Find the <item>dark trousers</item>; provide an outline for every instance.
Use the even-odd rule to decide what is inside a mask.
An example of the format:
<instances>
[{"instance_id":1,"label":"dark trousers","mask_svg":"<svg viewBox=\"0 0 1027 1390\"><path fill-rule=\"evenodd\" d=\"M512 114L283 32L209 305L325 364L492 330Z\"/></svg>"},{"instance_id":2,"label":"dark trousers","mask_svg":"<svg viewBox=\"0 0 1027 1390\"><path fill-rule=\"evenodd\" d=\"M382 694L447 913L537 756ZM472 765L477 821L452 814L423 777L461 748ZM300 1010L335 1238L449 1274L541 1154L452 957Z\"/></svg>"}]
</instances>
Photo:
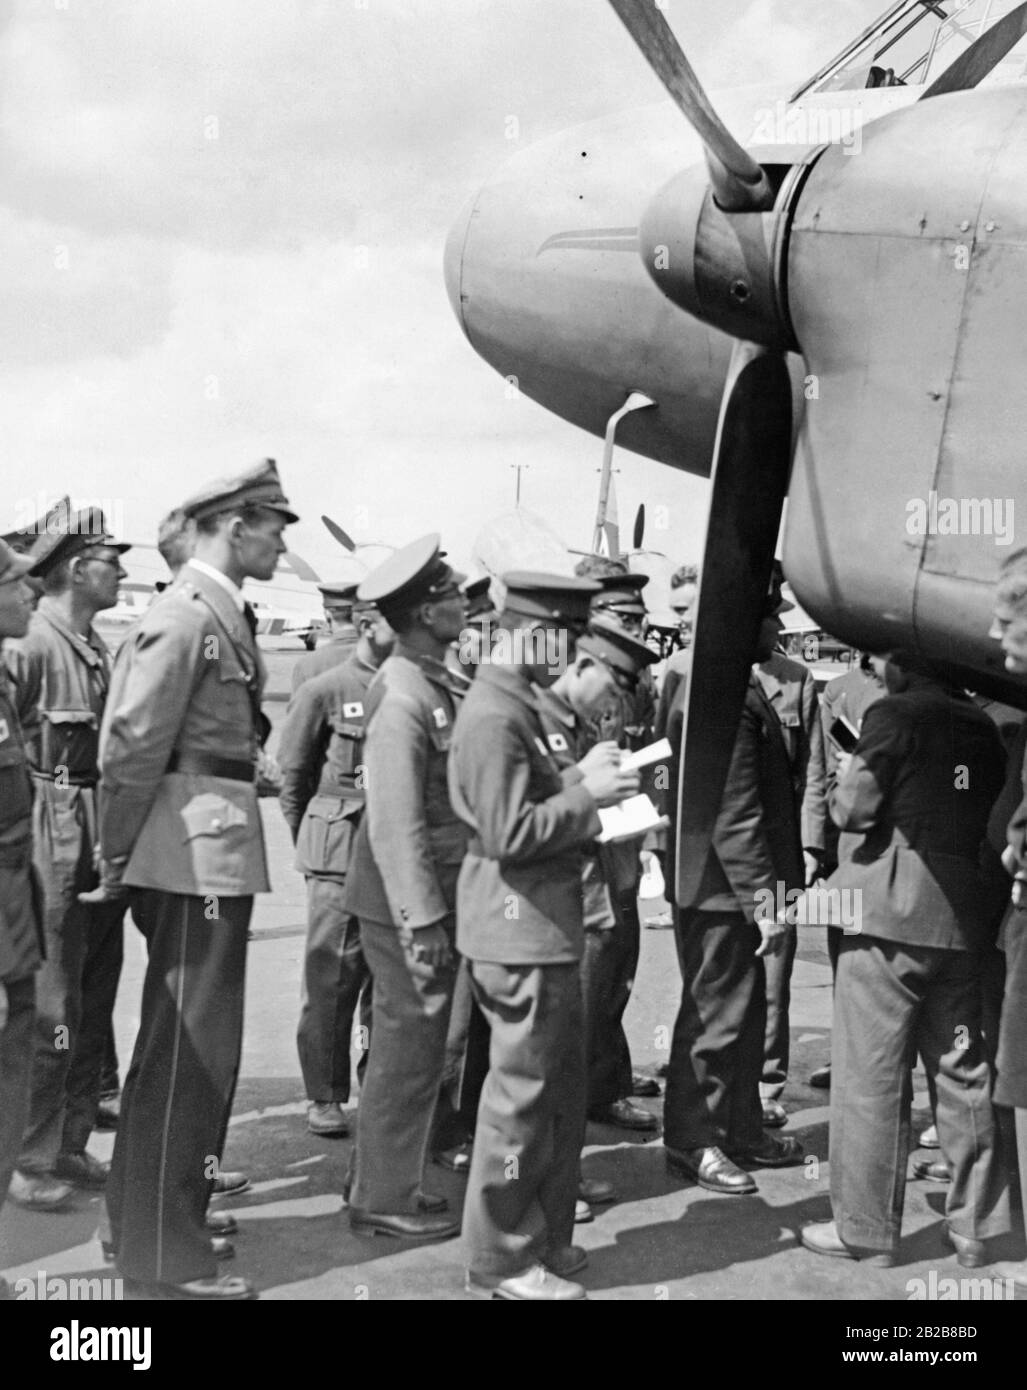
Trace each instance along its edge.
<instances>
[{"instance_id":1,"label":"dark trousers","mask_svg":"<svg viewBox=\"0 0 1027 1390\"><path fill-rule=\"evenodd\" d=\"M449 1020L456 975L456 960L442 970L432 971L405 949L395 926L361 918L362 947L373 979L373 1031L358 1113L350 1205L351 1210L387 1214L416 1214L429 1140L443 1076ZM452 945L456 923L451 916L444 922Z\"/></svg>"},{"instance_id":2,"label":"dark trousers","mask_svg":"<svg viewBox=\"0 0 1027 1390\"><path fill-rule=\"evenodd\" d=\"M754 955L760 941L758 929L740 914L675 909L675 929L682 972L682 999L672 1038L664 1112L665 1145L676 1150L716 1146L732 1151L760 1144L762 1137L762 1114L758 1092L763 1056L766 1016L764 961Z\"/></svg>"},{"instance_id":3,"label":"dark trousers","mask_svg":"<svg viewBox=\"0 0 1027 1390\"><path fill-rule=\"evenodd\" d=\"M51 1172L60 1152L82 1153L94 1125L107 1032L111 1023L123 956L123 907L85 907L73 896L79 886L90 886L87 881L50 875L43 880L47 897L44 924L47 957L38 973L36 985L36 1027L29 1114L17 1168L27 1172Z\"/></svg>"},{"instance_id":4,"label":"dark trousers","mask_svg":"<svg viewBox=\"0 0 1027 1390\"><path fill-rule=\"evenodd\" d=\"M935 1092L939 1141L953 1173L946 1201L946 1222L956 1233L979 1240L1009 1230L1008 1185L996 1154L996 1128L990 1097L991 1074L981 1030L980 961L975 953L900 944L863 936L841 936L834 1001L830 1143L831 1196L836 1226L845 1243L870 1250L893 1251L899 1242L910 1134L911 1074L918 1048Z\"/></svg>"},{"instance_id":5,"label":"dark trousers","mask_svg":"<svg viewBox=\"0 0 1027 1390\"><path fill-rule=\"evenodd\" d=\"M640 924L634 890L620 897L616 905L614 926L605 930L586 930L581 975L585 1028L585 1046L587 1085L587 1105L589 1113L602 1109L633 1093L631 1056L622 1020L631 995L640 950Z\"/></svg>"},{"instance_id":6,"label":"dark trousers","mask_svg":"<svg viewBox=\"0 0 1027 1390\"><path fill-rule=\"evenodd\" d=\"M491 1029L490 1066L481 1095L463 1218L463 1230L468 1268L473 1275L500 1279L523 1271L550 1252L571 1245L585 1125L585 1082L580 970L578 962L535 966L512 966L474 961L471 966L475 995Z\"/></svg>"},{"instance_id":7,"label":"dark trousers","mask_svg":"<svg viewBox=\"0 0 1027 1390\"><path fill-rule=\"evenodd\" d=\"M217 899L217 917L207 917L209 898L140 890L133 912L148 941L149 955L142 996L139 1031L122 1094L121 1115L107 1190L107 1204L120 1272L127 1278L153 1283L179 1284L218 1273L204 1219L225 1141L241 1056L247 938L253 896Z\"/></svg>"},{"instance_id":8,"label":"dark trousers","mask_svg":"<svg viewBox=\"0 0 1027 1390\"><path fill-rule=\"evenodd\" d=\"M29 1107L32 1056L34 1041L35 974L17 980L4 982L8 998L8 1017L6 1025L0 1032L0 1207L5 1199L22 1141Z\"/></svg>"},{"instance_id":9,"label":"dark trousers","mask_svg":"<svg viewBox=\"0 0 1027 1390\"><path fill-rule=\"evenodd\" d=\"M473 1138L481 1092L488 1069L489 1039L488 1025L474 997L469 960L461 957L457 972L445 1049L442 1083L430 1144L432 1153L439 1153L468 1142Z\"/></svg>"},{"instance_id":10,"label":"dark trousers","mask_svg":"<svg viewBox=\"0 0 1027 1390\"><path fill-rule=\"evenodd\" d=\"M764 958L767 1012L762 1073L759 1089L761 1098L765 1100L778 1100L784 1090L788 1075L790 1056L790 986L797 945L797 931L790 931L786 936L783 949L774 955Z\"/></svg>"},{"instance_id":11,"label":"dark trousers","mask_svg":"<svg viewBox=\"0 0 1027 1390\"><path fill-rule=\"evenodd\" d=\"M306 1094L310 1101L347 1103L351 1089L351 1051L354 1016L359 1004L362 1033L357 1072L362 1081L365 1069L372 1015L369 975L361 944L359 919L342 908L345 886L343 879L312 876L306 878L308 898L308 928L305 952L300 1018L297 1033L297 1045Z\"/></svg>"}]
</instances>

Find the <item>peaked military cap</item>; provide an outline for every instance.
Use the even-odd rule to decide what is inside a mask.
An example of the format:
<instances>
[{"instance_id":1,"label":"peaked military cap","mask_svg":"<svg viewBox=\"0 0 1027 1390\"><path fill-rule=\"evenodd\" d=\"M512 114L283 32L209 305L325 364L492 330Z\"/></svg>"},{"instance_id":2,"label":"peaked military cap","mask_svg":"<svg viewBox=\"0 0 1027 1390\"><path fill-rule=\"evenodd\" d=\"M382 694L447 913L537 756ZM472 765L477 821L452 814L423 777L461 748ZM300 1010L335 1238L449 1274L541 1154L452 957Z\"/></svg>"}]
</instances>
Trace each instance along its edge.
<instances>
[{"instance_id":1,"label":"peaked military cap","mask_svg":"<svg viewBox=\"0 0 1027 1390\"><path fill-rule=\"evenodd\" d=\"M27 526L4 534L0 538L8 544L11 549L20 554L30 551L39 537L64 525L66 519L71 511L71 498L66 495L49 507L41 517Z\"/></svg>"},{"instance_id":2,"label":"peaked military cap","mask_svg":"<svg viewBox=\"0 0 1027 1390\"><path fill-rule=\"evenodd\" d=\"M0 584L10 583L34 574L36 569L36 565L32 557L18 552L4 539L0 537Z\"/></svg>"},{"instance_id":3,"label":"peaked military cap","mask_svg":"<svg viewBox=\"0 0 1027 1390\"><path fill-rule=\"evenodd\" d=\"M647 611L645 603L641 596L641 591L649 582L649 575L629 572L622 574L613 574L599 577L598 581L602 587L600 592L593 601L593 609L612 608L644 615Z\"/></svg>"},{"instance_id":4,"label":"peaked military cap","mask_svg":"<svg viewBox=\"0 0 1027 1390\"><path fill-rule=\"evenodd\" d=\"M268 458L237 476L216 480L181 504L182 511L191 519L200 520L229 511L237 510L247 506L257 506L278 512L291 524L300 520L291 509L282 489L275 460Z\"/></svg>"},{"instance_id":5,"label":"peaked military cap","mask_svg":"<svg viewBox=\"0 0 1027 1390\"><path fill-rule=\"evenodd\" d=\"M593 657L609 668L622 681L634 685L644 668L656 662L659 658L646 643L628 633L616 622L599 614L592 617L588 630L578 641L577 654L586 654Z\"/></svg>"},{"instance_id":6,"label":"peaked military cap","mask_svg":"<svg viewBox=\"0 0 1027 1390\"><path fill-rule=\"evenodd\" d=\"M440 549L439 533L431 533L394 552L359 584L356 597L363 603L374 604L387 618L390 612L397 613L412 608L462 584L467 576L454 570L444 559L445 552Z\"/></svg>"},{"instance_id":7,"label":"peaked military cap","mask_svg":"<svg viewBox=\"0 0 1027 1390\"><path fill-rule=\"evenodd\" d=\"M325 605L333 607L352 606L356 599L359 581L337 581L318 583L317 587L325 600Z\"/></svg>"},{"instance_id":8,"label":"peaked military cap","mask_svg":"<svg viewBox=\"0 0 1027 1390\"><path fill-rule=\"evenodd\" d=\"M587 624L592 600L600 591L600 584L595 581L541 572L509 571L501 577L507 592L503 611L556 623L573 623L583 627Z\"/></svg>"},{"instance_id":9,"label":"peaked military cap","mask_svg":"<svg viewBox=\"0 0 1027 1390\"><path fill-rule=\"evenodd\" d=\"M486 575L468 582L463 587L463 593L465 601L465 615L467 619L480 618L496 611L491 595L491 576Z\"/></svg>"},{"instance_id":10,"label":"peaked military cap","mask_svg":"<svg viewBox=\"0 0 1027 1390\"><path fill-rule=\"evenodd\" d=\"M43 575L66 561L95 549L110 549L122 554L132 548L129 543L117 541L108 530L103 511L97 507L88 507L78 511L67 512L48 525L46 532L38 536L30 552L35 561L34 572Z\"/></svg>"}]
</instances>

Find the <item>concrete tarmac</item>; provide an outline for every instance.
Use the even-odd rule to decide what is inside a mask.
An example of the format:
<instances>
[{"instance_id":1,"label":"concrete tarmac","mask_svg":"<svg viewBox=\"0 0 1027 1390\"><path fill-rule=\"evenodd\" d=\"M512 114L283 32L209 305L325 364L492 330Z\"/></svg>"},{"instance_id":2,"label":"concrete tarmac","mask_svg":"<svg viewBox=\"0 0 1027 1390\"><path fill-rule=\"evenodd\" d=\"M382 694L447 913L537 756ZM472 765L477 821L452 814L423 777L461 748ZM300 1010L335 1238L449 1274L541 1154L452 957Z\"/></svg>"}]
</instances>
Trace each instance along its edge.
<instances>
[{"instance_id":1,"label":"concrete tarmac","mask_svg":"<svg viewBox=\"0 0 1027 1390\"><path fill-rule=\"evenodd\" d=\"M911 1180L907 1190L900 1264L889 1271L815 1256L798 1246L797 1231L808 1221L829 1218L828 1094L810 1089L805 1080L830 1054L831 982L822 928L802 928L793 982L791 1079L784 1096L790 1134L798 1136L809 1154L803 1167L756 1172L759 1194L740 1198L716 1195L666 1173L660 1136L638 1136L606 1126L589 1125L584 1171L616 1183L619 1200L576 1228L575 1238L589 1253L589 1266L580 1277L591 1299L667 1300L909 1300L960 1276L991 1282L992 1270L962 1271L942 1239L945 1187ZM243 1195L214 1204L238 1218L237 1257L223 1268L253 1280L263 1299L465 1299L460 1241L426 1246L351 1234L341 1193L351 1141L311 1136L295 1047L305 926L305 885L292 867L290 838L273 799L262 804L275 892L258 899L249 954L244 1054L224 1166L245 1171L253 1184ZM115 1272L102 1261L98 1237L103 1196L81 1193L67 1213L35 1214L7 1203L0 1221L0 1268L11 1282L47 1275L111 1278ZM680 995L680 979L671 931L647 928L626 1024L636 1070L652 1075L666 1059ZM125 964L116 1011L117 1044L124 1073L132 1051L145 958L142 940L127 919ZM269 651L269 714L280 723L295 648ZM459 1210L465 1180L431 1165L425 1183ZM918 1132L931 1122L923 1074L917 1072L914 1123ZM114 1135L96 1132L89 1144L94 1154L109 1159ZM1013 1297L1011 1288L978 1284L978 1297ZM1002 1259L1023 1257L1019 1234L1000 1252ZM656 916L666 904L643 900L642 920ZM659 1118L662 1100L640 1101Z\"/></svg>"}]
</instances>

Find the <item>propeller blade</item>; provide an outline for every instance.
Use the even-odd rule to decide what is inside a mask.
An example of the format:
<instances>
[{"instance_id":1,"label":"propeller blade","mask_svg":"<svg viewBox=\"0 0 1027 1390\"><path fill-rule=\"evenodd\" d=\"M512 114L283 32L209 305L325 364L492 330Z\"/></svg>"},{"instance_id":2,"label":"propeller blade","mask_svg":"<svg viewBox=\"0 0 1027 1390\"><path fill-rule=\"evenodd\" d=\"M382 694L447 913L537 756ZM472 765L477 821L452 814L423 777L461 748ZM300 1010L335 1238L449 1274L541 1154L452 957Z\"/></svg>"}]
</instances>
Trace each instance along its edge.
<instances>
[{"instance_id":1,"label":"propeller blade","mask_svg":"<svg viewBox=\"0 0 1027 1390\"><path fill-rule=\"evenodd\" d=\"M684 906L693 904L702 878L732 756L751 671L788 484L792 434L791 385L784 355L741 341L734 348L723 399L714 456L711 501L694 625L680 764L677 835L677 901Z\"/></svg>"},{"instance_id":2,"label":"propeller blade","mask_svg":"<svg viewBox=\"0 0 1027 1390\"><path fill-rule=\"evenodd\" d=\"M319 575L308 562L294 552L286 551L286 558L297 577L303 581L315 584L319 582Z\"/></svg>"},{"instance_id":3,"label":"propeller blade","mask_svg":"<svg viewBox=\"0 0 1027 1390\"><path fill-rule=\"evenodd\" d=\"M713 107L660 9L652 0L609 0L649 65L704 143L717 204L726 211L765 211L773 205L773 194L765 173L761 167L728 130Z\"/></svg>"},{"instance_id":4,"label":"propeller blade","mask_svg":"<svg viewBox=\"0 0 1027 1390\"><path fill-rule=\"evenodd\" d=\"M321 519L326 528L335 540L346 549L352 552L356 551L356 545L343 528L326 515L322 515Z\"/></svg>"},{"instance_id":5,"label":"propeller blade","mask_svg":"<svg viewBox=\"0 0 1027 1390\"><path fill-rule=\"evenodd\" d=\"M1020 40L1027 32L1027 3L1023 3L999 20L976 40L922 93L920 100L976 87Z\"/></svg>"},{"instance_id":6,"label":"propeller blade","mask_svg":"<svg viewBox=\"0 0 1027 1390\"><path fill-rule=\"evenodd\" d=\"M632 548L635 550L641 550L644 537L646 515L645 510L645 504L641 503L638 508L636 514L633 531Z\"/></svg>"}]
</instances>

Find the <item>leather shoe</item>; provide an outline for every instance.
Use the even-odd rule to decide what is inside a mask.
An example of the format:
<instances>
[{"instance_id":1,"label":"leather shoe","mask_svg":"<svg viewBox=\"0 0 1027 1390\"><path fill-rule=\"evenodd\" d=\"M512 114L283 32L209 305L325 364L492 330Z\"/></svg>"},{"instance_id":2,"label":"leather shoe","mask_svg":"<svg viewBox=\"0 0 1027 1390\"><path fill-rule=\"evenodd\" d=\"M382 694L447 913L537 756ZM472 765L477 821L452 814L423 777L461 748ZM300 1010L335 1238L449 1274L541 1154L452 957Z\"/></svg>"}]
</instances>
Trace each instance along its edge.
<instances>
[{"instance_id":1,"label":"leather shoe","mask_svg":"<svg viewBox=\"0 0 1027 1390\"><path fill-rule=\"evenodd\" d=\"M770 1129L783 1128L787 1123L788 1118L787 1113L782 1105L775 1101L770 1100L762 1102L762 1123L764 1127Z\"/></svg>"},{"instance_id":2,"label":"leather shoe","mask_svg":"<svg viewBox=\"0 0 1027 1390\"><path fill-rule=\"evenodd\" d=\"M934 1123L922 1132L916 1146L921 1148L936 1149L940 1148L940 1144L938 1136L937 1126Z\"/></svg>"},{"instance_id":3,"label":"leather shoe","mask_svg":"<svg viewBox=\"0 0 1027 1390\"><path fill-rule=\"evenodd\" d=\"M307 1123L309 1132L322 1137L346 1137L349 1133L349 1127L340 1107L337 1102L309 1102L307 1112Z\"/></svg>"},{"instance_id":4,"label":"leather shoe","mask_svg":"<svg viewBox=\"0 0 1027 1390\"><path fill-rule=\"evenodd\" d=\"M350 1209L351 1230L357 1235L387 1235L402 1239L417 1241L442 1241L458 1236L460 1232L460 1222L452 1217L418 1213L382 1213L360 1212Z\"/></svg>"},{"instance_id":5,"label":"leather shoe","mask_svg":"<svg viewBox=\"0 0 1027 1390\"><path fill-rule=\"evenodd\" d=\"M650 1112L634 1104L629 1098L622 1098L609 1105L591 1113L589 1117L595 1123L610 1125L635 1131L655 1131L658 1127L658 1121Z\"/></svg>"},{"instance_id":6,"label":"leather shoe","mask_svg":"<svg viewBox=\"0 0 1027 1390\"><path fill-rule=\"evenodd\" d=\"M763 1135L760 1144L748 1148L731 1151L730 1156L735 1162L763 1168L771 1168L793 1166L803 1163L805 1155L802 1145L792 1136L783 1136Z\"/></svg>"},{"instance_id":7,"label":"leather shoe","mask_svg":"<svg viewBox=\"0 0 1027 1390\"><path fill-rule=\"evenodd\" d=\"M467 1273L465 1286L468 1293L481 1298L526 1301L565 1301L587 1299L584 1286L562 1278L549 1270L539 1262L521 1273L507 1278L483 1279Z\"/></svg>"},{"instance_id":8,"label":"leather shoe","mask_svg":"<svg viewBox=\"0 0 1027 1390\"><path fill-rule=\"evenodd\" d=\"M913 1160L912 1170L914 1178L941 1183L949 1183L952 1178L952 1172L947 1162L941 1158L922 1158Z\"/></svg>"},{"instance_id":9,"label":"leather shoe","mask_svg":"<svg viewBox=\"0 0 1027 1390\"><path fill-rule=\"evenodd\" d=\"M594 1221L594 1215L590 1206L587 1201L578 1199L575 1204L575 1210L573 1219L575 1224L585 1224Z\"/></svg>"},{"instance_id":10,"label":"leather shoe","mask_svg":"<svg viewBox=\"0 0 1027 1390\"><path fill-rule=\"evenodd\" d=\"M613 1184L604 1180L583 1177L579 1178L578 1193L578 1198L591 1206L613 1203L617 1200L617 1192Z\"/></svg>"},{"instance_id":11,"label":"leather shoe","mask_svg":"<svg viewBox=\"0 0 1027 1390\"><path fill-rule=\"evenodd\" d=\"M228 1195L234 1195L247 1190L250 1186L250 1179L246 1174L239 1172L221 1172L214 1178L211 1192L211 1196Z\"/></svg>"},{"instance_id":12,"label":"leather shoe","mask_svg":"<svg viewBox=\"0 0 1027 1390\"><path fill-rule=\"evenodd\" d=\"M211 1301L242 1301L255 1300L258 1296L256 1289L247 1280L237 1276L217 1276L188 1281L181 1284L161 1284L125 1279L126 1291L157 1299Z\"/></svg>"},{"instance_id":13,"label":"leather shoe","mask_svg":"<svg viewBox=\"0 0 1027 1390\"><path fill-rule=\"evenodd\" d=\"M210 1240L211 1251L216 1259L223 1260L235 1257L235 1245L224 1235L211 1235ZM101 1239L101 1248L104 1261L112 1264L118 1256L113 1242L108 1239Z\"/></svg>"},{"instance_id":14,"label":"leather shoe","mask_svg":"<svg viewBox=\"0 0 1027 1390\"><path fill-rule=\"evenodd\" d=\"M76 1187L89 1190L102 1190L106 1186L109 1173L109 1164L100 1161L86 1151L76 1153L68 1152L60 1153L55 1162L53 1171L55 1177Z\"/></svg>"},{"instance_id":15,"label":"leather shoe","mask_svg":"<svg viewBox=\"0 0 1027 1390\"><path fill-rule=\"evenodd\" d=\"M73 1189L70 1184L60 1181L48 1174L25 1173L15 1170L12 1175L8 1193L10 1200L23 1207L38 1211L52 1211L63 1209L73 1194Z\"/></svg>"},{"instance_id":16,"label":"leather shoe","mask_svg":"<svg viewBox=\"0 0 1027 1390\"><path fill-rule=\"evenodd\" d=\"M892 1267L896 1262L896 1252L886 1251L865 1250L847 1245L838 1234L835 1221L811 1223L801 1229L800 1240L803 1247L815 1253L831 1257L849 1259L862 1262L873 1267Z\"/></svg>"},{"instance_id":17,"label":"leather shoe","mask_svg":"<svg viewBox=\"0 0 1027 1390\"><path fill-rule=\"evenodd\" d=\"M988 1263L985 1241L964 1236L946 1226L944 1233L944 1238L947 1244L955 1251L959 1266L967 1268L978 1268Z\"/></svg>"},{"instance_id":18,"label":"leather shoe","mask_svg":"<svg viewBox=\"0 0 1027 1390\"><path fill-rule=\"evenodd\" d=\"M229 1212L208 1212L205 1219L206 1229L211 1233L225 1236L235 1234L238 1230L238 1224L236 1218Z\"/></svg>"},{"instance_id":19,"label":"leather shoe","mask_svg":"<svg viewBox=\"0 0 1027 1390\"><path fill-rule=\"evenodd\" d=\"M561 1278L566 1279L584 1269L588 1263L588 1256L583 1247L571 1245L549 1250L542 1262L551 1272Z\"/></svg>"},{"instance_id":20,"label":"leather shoe","mask_svg":"<svg viewBox=\"0 0 1027 1390\"><path fill-rule=\"evenodd\" d=\"M441 1151L433 1155L433 1161L447 1170L466 1176L470 1167L472 1152L472 1146L470 1142L466 1142L451 1149Z\"/></svg>"},{"instance_id":21,"label":"leather shoe","mask_svg":"<svg viewBox=\"0 0 1027 1390\"><path fill-rule=\"evenodd\" d=\"M632 1077L632 1095L636 1097L649 1098L655 1098L660 1096L661 1092L658 1082L653 1078L635 1072Z\"/></svg>"},{"instance_id":22,"label":"leather shoe","mask_svg":"<svg viewBox=\"0 0 1027 1390\"><path fill-rule=\"evenodd\" d=\"M750 1175L738 1167L716 1146L685 1150L665 1149L667 1168L671 1173L689 1178L706 1190L729 1195L747 1195L757 1192L757 1185Z\"/></svg>"},{"instance_id":23,"label":"leather shoe","mask_svg":"<svg viewBox=\"0 0 1027 1390\"><path fill-rule=\"evenodd\" d=\"M99 1098L94 1124L97 1130L116 1130L120 1119L120 1093L113 1093Z\"/></svg>"},{"instance_id":24,"label":"leather shoe","mask_svg":"<svg viewBox=\"0 0 1027 1390\"><path fill-rule=\"evenodd\" d=\"M417 1195L417 1202L419 1211L426 1214L438 1214L449 1210L448 1200L444 1197L439 1195L422 1192ZM349 1206L351 1202L352 1183L349 1179L342 1184L341 1194L345 1203Z\"/></svg>"},{"instance_id":25,"label":"leather shoe","mask_svg":"<svg viewBox=\"0 0 1027 1390\"><path fill-rule=\"evenodd\" d=\"M831 1083L831 1065L827 1064L818 1068L810 1075L808 1084L813 1088L818 1089L830 1089Z\"/></svg>"}]
</instances>

